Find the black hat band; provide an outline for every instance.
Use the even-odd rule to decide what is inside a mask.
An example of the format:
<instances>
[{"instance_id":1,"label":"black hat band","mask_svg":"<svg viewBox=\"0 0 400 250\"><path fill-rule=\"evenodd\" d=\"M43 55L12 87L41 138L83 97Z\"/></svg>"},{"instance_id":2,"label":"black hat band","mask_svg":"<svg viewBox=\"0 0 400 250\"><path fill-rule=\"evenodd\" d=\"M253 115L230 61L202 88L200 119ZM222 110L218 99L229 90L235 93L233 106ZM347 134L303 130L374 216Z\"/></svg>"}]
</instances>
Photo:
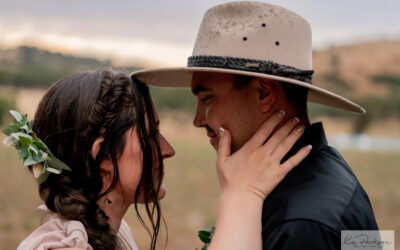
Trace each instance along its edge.
<instances>
[{"instance_id":1,"label":"black hat band","mask_svg":"<svg viewBox=\"0 0 400 250\"><path fill-rule=\"evenodd\" d=\"M218 68L238 70L254 72L272 75L289 78L309 83L311 84L312 80L313 70L301 70L293 67L280 64L270 61L251 59L233 57L225 56L211 56L200 55L196 56L192 56L188 58L188 67L205 67Z\"/></svg>"}]
</instances>

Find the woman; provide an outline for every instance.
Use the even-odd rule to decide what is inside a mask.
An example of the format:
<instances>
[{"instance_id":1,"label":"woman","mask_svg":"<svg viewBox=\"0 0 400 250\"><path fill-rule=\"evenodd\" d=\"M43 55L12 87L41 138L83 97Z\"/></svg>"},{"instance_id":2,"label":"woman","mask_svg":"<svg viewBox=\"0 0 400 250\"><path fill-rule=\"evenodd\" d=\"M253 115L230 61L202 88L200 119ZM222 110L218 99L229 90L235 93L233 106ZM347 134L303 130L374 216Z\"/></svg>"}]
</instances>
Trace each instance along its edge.
<instances>
[{"instance_id":1,"label":"woman","mask_svg":"<svg viewBox=\"0 0 400 250\"><path fill-rule=\"evenodd\" d=\"M48 221L37 229L20 244L19 249L137 249L128 226L122 218L132 203L141 219L136 205L141 202L145 205L147 215L151 222L152 235L150 248L155 249L161 218L159 200L165 196L165 188L162 183L164 173L163 160L174 155L174 150L158 130L159 121L146 85L123 74L107 71L94 71L68 76L52 85L41 100L33 122L32 129L58 159L65 163L72 171L63 171L59 174L50 174L39 185L39 193L45 204L42 208L52 215ZM213 250L226 249L261 249L261 211L263 200L291 169L308 155L310 147L304 148L284 163L280 164L281 160L301 134L295 130L292 123L288 122L264 144L266 139L283 118L285 112L281 111L271 117L242 149L230 156L230 132L221 128L217 162L217 172L222 191L217 222L217 228L209 249Z\"/></svg>"}]
</instances>

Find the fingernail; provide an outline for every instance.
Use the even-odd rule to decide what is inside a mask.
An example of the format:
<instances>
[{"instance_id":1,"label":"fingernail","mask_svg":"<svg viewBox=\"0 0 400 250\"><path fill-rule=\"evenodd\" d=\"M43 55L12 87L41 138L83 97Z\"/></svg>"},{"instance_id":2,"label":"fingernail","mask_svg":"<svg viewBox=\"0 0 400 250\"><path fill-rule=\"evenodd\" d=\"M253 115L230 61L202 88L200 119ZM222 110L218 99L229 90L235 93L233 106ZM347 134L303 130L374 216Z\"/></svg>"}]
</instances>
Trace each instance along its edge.
<instances>
[{"instance_id":1,"label":"fingernail","mask_svg":"<svg viewBox=\"0 0 400 250\"><path fill-rule=\"evenodd\" d=\"M295 117L294 119L293 117L292 123L293 125L297 125L299 122L300 121L299 118Z\"/></svg>"},{"instance_id":2,"label":"fingernail","mask_svg":"<svg viewBox=\"0 0 400 250\"><path fill-rule=\"evenodd\" d=\"M300 133L304 131L304 126L300 126L300 127L296 130Z\"/></svg>"},{"instance_id":3,"label":"fingernail","mask_svg":"<svg viewBox=\"0 0 400 250\"><path fill-rule=\"evenodd\" d=\"M224 136L224 129L225 128L221 127L219 129L220 133L219 131L220 137Z\"/></svg>"},{"instance_id":4,"label":"fingernail","mask_svg":"<svg viewBox=\"0 0 400 250\"><path fill-rule=\"evenodd\" d=\"M285 115L285 111L284 110L280 110L278 113L278 117L281 118L283 118Z\"/></svg>"},{"instance_id":5,"label":"fingernail","mask_svg":"<svg viewBox=\"0 0 400 250\"><path fill-rule=\"evenodd\" d=\"M311 150L312 149L312 145L308 145L305 150L306 153L309 153Z\"/></svg>"}]
</instances>

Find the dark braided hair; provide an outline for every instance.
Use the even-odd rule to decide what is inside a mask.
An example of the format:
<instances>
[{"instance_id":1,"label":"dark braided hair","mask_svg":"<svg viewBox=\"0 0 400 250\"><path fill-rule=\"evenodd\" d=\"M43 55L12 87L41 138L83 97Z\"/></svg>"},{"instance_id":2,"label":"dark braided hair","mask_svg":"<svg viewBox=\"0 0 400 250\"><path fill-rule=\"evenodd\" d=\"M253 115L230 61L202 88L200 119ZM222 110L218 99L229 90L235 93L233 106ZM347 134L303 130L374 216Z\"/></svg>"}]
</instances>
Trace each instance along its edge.
<instances>
[{"instance_id":1,"label":"dark braided hair","mask_svg":"<svg viewBox=\"0 0 400 250\"><path fill-rule=\"evenodd\" d=\"M143 152L143 170L134 198L135 209L141 222L145 225L136 205L140 192L144 194L146 211L151 223L151 230L145 226L151 236L151 249L155 249L156 242L160 226L161 211L157 196L161 183L154 185L154 179L162 180L163 166L158 136L149 136L149 131L158 131L153 112L153 107L148 88L145 84L133 79L133 81L123 74L110 71L94 71L71 75L60 80L51 86L42 99L37 109L32 128L35 132L47 145L54 155L70 167L73 171L65 171L59 175L52 174L39 187L39 192L47 207L52 211L67 220L77 220L83 223L87 232L90 245L95 249L120 249L116 233L110 229L107 216L97 205L98 200L113 189L119 180L118 161L125 147L125 132L135 126ZM100 193L103 185L100 173L100 166L101 162L108 159L112 161L114 174L111 185L104 193ZM95 159L91 156L91 151L94 141L98 138L104 138ZM159 161L159 171L153 171L153 160Z\"/></svg>"}]
</instances>

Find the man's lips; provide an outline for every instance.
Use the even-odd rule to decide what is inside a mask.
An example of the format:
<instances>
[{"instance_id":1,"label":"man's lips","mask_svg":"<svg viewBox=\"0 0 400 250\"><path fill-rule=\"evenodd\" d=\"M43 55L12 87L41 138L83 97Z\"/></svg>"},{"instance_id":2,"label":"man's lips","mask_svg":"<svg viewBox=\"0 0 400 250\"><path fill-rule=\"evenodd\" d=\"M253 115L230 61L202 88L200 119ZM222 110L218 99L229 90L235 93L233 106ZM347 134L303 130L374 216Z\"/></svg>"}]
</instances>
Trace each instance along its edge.
<instances>
[{"instance_id":1,"label":"man's lips","mask_svg":"<svg viewBox=\"0 0 400 250\"><path fill-rule=\"evenodd\" d=\"M215 145L218 139L218 135L209 127L205 127L206 131L207 131L207 135L210 139L210 144L215 147L217 145Z\"/></svg>"},{"instance_id":2,"label":"man's lips","mask_svg":"<svg viewBox=\"0 0 400 250\"><path fill-rule=\"evenodd\" d=\"M207 136L210 138L216 137L217 135L210 127L206 126L205 128L207 132Z\"/></svg>"}]
</instances>

